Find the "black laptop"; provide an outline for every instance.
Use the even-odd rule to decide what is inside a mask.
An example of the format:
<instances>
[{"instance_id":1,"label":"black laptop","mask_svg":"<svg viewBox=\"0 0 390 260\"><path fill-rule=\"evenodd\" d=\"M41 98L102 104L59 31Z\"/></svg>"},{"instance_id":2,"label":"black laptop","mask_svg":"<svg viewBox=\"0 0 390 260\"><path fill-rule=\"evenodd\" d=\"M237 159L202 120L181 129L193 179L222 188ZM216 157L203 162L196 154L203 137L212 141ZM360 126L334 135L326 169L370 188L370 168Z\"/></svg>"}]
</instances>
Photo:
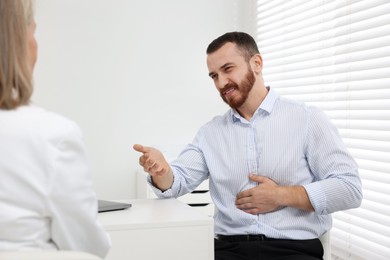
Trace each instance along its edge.
<instances>
[{"instance_id":1,"label":"black laptop","mask_svg":"<svg viewBox=\"0 0 390 260\"><path fill-rule=\"evenodd\" d=\"M103 200L98 200L98 212L105 212L110 211L123 210L131 207L133 205L129 203L127 203L119 202Z\"/></svg>"}]
</instances>

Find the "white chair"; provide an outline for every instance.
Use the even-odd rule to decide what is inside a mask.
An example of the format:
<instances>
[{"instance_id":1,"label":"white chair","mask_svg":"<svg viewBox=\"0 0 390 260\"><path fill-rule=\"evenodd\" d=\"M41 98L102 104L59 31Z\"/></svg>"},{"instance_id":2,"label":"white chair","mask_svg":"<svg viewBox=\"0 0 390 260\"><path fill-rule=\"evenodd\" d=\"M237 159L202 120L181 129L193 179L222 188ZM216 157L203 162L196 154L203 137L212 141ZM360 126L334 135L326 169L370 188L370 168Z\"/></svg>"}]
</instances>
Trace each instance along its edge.
<instances>
[{"instance_id":1,"label":"white chair","mask_svg":"<svg viewBox=\"0 0 390 260\"><path fill-rule=\"evenodd\" d=\"M324 252L323 260L331 260L331 252L330 235L330 231L329 231L324 234L324 235L320 237L320 240L323 246ZM0 259L1 260L1 257Z\"/></svg>"},{"instance_id":2,"label":"white chair","mask_svg":"<svg viewBox=\"0 0 390 260\"><path fill-rule=\"evenodd\" d=\"M0 260L103 260L97 256L85 252L69 251L0 251Z\"/></svg>"}]
</instances>

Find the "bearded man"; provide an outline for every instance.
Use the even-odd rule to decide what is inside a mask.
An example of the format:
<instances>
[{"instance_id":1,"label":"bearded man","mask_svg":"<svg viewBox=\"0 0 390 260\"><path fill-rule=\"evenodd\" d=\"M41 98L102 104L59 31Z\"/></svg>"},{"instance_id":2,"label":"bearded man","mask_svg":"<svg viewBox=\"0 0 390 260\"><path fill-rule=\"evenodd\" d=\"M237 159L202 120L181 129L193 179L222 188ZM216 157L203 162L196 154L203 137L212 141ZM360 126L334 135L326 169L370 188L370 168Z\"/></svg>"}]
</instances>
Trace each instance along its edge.
<instances>
[{"instance_id":1,"label":"bearded man","mask_svg":"<svg viewBox=\"0 0 390 260\"><path fill-rule=\"evenodd\" d=\"M311 260L323 258L323 249L319 237L331 229L332 221L331 213L360 206L362 199L362 190L357 165L347 150L336 128L318 108L312 107L280 97L272 88L265 86L262 74L263 62L255 41L250 35L242 32L229 32L212 41L207 49L207 63L209 74L222 98L231 107L224 115L216 117L201 127L192 143L185 148L175 161L168 164L161 152L153 148L135 144L134 149L142 154L139 161L148 174L148 181L159 198L178 197L193 191L199 184L208 178L210 192L215 208L214 220L215 224L215 259L221 260L284 259Z\"/></svg>"}]
</instances>

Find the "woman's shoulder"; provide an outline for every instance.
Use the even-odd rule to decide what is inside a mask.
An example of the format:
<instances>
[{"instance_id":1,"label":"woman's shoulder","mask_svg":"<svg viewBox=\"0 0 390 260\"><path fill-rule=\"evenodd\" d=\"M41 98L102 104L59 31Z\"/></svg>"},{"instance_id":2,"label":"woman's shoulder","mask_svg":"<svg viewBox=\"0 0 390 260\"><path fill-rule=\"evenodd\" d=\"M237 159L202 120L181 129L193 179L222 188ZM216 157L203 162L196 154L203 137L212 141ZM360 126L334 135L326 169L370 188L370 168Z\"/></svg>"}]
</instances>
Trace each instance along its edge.
<instances>
[{"instance_id":1,"label":"woman's shoulder","mask_svg":"<svg viewBox=\"0 0 390 260\"><path fill-rule=\"evenodd\" d=\"M64 116L54 112L52 112L41 107L33 105L30 105L26 106L20 107L20 111L25 114L29 116L30 116L36 120L39 120L59 123L62 124L74 124L74 122L70 119Z\"/></svg>"},{"instance_id":2,"label":"woman's shoulder","mask_svg":"<svg viewBox=\"0 0 390 260\"><path fill-rule=\"evenodd\" d=\"M7 123L15 129L24 129L46 135L63 135L73 131L80 132L78 125L73 121L59 114L55 113L34 105L29 105L27 106L22 106L11 112L7 116L8 118Z\"/></svg>"}]
</instances>

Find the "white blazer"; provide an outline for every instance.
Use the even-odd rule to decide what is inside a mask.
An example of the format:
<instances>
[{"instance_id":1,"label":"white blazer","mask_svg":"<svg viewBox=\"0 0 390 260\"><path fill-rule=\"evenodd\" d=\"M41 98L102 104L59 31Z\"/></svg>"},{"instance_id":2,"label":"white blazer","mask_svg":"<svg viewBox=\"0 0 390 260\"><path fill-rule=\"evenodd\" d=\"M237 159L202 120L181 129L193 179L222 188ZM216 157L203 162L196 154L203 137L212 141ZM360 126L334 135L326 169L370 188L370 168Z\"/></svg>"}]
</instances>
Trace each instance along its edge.
<instances>
[{"instance_id":1,"label":"white blazer","mask_svg":"<svg viewBox=\"0 0 390 260\"><path fill-rule=\"evenodd\" d=\"M24 250L33 249L56 250L74 250L88 252L103 257L107 254L110 246L110 241L109 237L97 220L97 200L96 195L92 188L92 184L84 146L80 129L75 123L63 117L34 106L23 106L15 110L0 110L0 250Z\"/></svg>"}]
</instances>

